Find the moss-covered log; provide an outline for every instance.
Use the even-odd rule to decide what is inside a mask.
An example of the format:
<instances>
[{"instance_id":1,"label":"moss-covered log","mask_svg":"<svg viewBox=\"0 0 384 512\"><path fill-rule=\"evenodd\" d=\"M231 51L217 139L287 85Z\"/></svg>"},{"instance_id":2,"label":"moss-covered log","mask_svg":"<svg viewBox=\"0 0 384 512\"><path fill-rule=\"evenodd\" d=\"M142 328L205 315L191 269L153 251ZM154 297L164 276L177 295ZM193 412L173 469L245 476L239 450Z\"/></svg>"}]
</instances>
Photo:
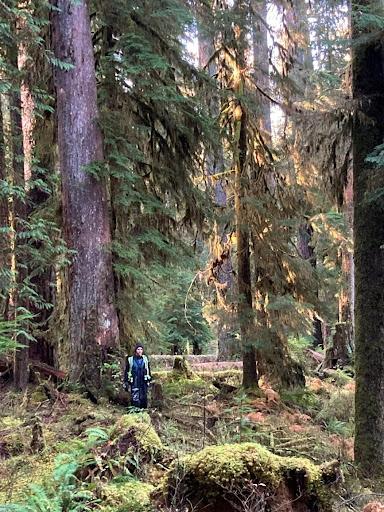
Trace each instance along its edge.
<instances>
[{"instance_id":1,"label":"moss-covered log","mask_svg":"<svg viewBox=\"0 0 384 512\"><path fill-rule=\"evenodd\" d=\"M340 474L338 462L317 466L305 458L283 457L273 454L264 447L256 443L239 444L210 447L176 462L164 479L162 490L162 499L169 505L179 506L190 502L194 510L225 511L232 512L240 501L263 503L263 510L306 511L322 511L331 510L328 490L328 486L338 481Z\"/></svg>"},{"instance_id":2,"label":"moss-covered log","mask_svg":"<svg viewBox=\"0 0 384 512\"><path fill-rule=\"evenodd\" d=\"M144 471L144 467L156 460L161 458L163 447L162 443L152 425L150 418L147 413L123 415L110 429L104 431L97 428L88 430L88 436L101 436L99 442L84 445L83 451L78 463L79 467L76 476L83 481L108 480L119 475L124 475L128 473L134 474Z\"/></svg>"},{"instance_id":3,"label":"moss-covered log","mask_svg":"<svg viewBox=\"0 0 384 512\"><path fill-rule=\"evenodd\" d=\"M112 429L111 434L111 440L118 440L120 442L130 433L134 443L135 447L145 454L153 456L152 455L160 453L163 449L161 441L153 427L149 415L146 413L140 413L136 414L129 414L121 417Z\"/></svg>"}]
</instances>

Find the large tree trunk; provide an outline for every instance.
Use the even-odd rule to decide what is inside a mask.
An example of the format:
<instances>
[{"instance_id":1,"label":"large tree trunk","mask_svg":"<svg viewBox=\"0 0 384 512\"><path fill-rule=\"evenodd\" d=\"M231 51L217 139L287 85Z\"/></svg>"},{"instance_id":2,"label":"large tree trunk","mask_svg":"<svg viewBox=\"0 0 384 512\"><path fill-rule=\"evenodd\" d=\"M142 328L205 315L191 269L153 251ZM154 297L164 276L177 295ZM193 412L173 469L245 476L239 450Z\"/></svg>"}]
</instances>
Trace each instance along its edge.
<instances>
[{"instance_id":1,"label":"large tree trunk","mask_svg":"<svg viewBox=\"0 0 384 512\"><path fill-rule=\"evenodd\" d=\"M215 269L211 284L216 286L217 302L216 300L217 315L216 330L217 336L218 360L223 361L232 359L239 354L239 349L234 336L236 329L236 317L234 313L233 300L234 290L233 267L228 233L220 219L227 206L227 194L225 186L225 180L215 177L211 181L218 220L215 224L211 246L211 255ZM206 70L212 78L217 72L216 62L212 59L215 49L213 38L199 32L198 38L199 60L199 67ZM206 157L207 172L210 177L221 173L225 170L224 153L221 144L216 151L216 155L212 150ZM220 113L220 98L215 94L209 94L208 107L212 117L218 117Z\"/></svg>"},{"instance_id":2,"label":"large tree trunk","mask_svg":"<svg viewBox=\"0 0 384 512\"><path fill-rule=\"evenodd\" d=\"M28 310L28 292L25 286L28 273L27 267L28 263L25 259L25 255L23 231L25 231L25 221L27 217L27 207L25 197L24 156L20 89L15 84L12 90L2 96L1 106L2 112L2 128L4 147L4 177L18 192L13 192L8 199L8 220L10 231L8 241L10 245L10 268L12 276L8 292L9 300L7 305L6 318L18 322L21 311ZM19 325L16 336L16 341L21 345L14 353L14 384L17 390L24 390L28 384L29 374L29 359L28 355L29 347L29 342L23 331L28 328L24 325ZM13 42L6 50L6 57L11 70L15 74L18 69L18 46ZM15 32L17 27L13 26Z\"/></svg>"},{"instance_id":3,"label":"large tree trunk","mask_svg":"<svg viewBox=\"0 0 384 512\"><path fill-rule=\"evenodd\" d=\"M249 187L249 179L247 165L248 144L247 139L247 112L239 99L235 104L233 113L234 125L233 129L234 137L235 200L236 237L237 241L237 274L238 296L238 318L242 343L243 371L243 387L248 388L258 385L255 349L253 336L254 332L254 318L252 302L251 268L250 259L250 238L247 215L246 192ZM244 94L245 82L243 74L246 68L245 57L245 28L237 25L234 35L236 39L236 61L233 71L233 88L238 99ZM239 15L245 16L247 11L246 3L240 0L235 7Z\"/></svg>"},{"instance_id":4,"label":"large tree trunk","mask_svg":"<svg viewBox=\"0 0 384 512\"><path fill-rule=\"evenodd\" d=\"M275 329L275 325L279 324L278 316L266 310L263 305L266 301L266 297L274 286L262 264L263 242L254 232L252 238L254 266L254 276L256 301L259 305L256 313L257 317L254 336L259 344L256 352L257 366L259 377L263 375L275 384L285 387L294 387L298 385L303 385L303 377L301 369L290 358L286 340ZM253 74L256 85L255 93L258 109L256 123L260 138L271 150L272 146L270 100L262 93L269 93L269 57L267 19L267 1L251 1L254 73ZM272 169L265 168L265 183L259 182L254 189L254 194L259 197L273 196L276 188L276 177ZM265 156L258 146L254 150L257 154L256 161L265 162ZM254 177L256 182L260 169L254 167ZM259 230L259 226L253 229Z\"/></svg>"},{"instance_id":5,"label":"large tree trunk","mask_svg":"<svg viewBox=\"0 0 384 512\"><path fill-rule=\"evenodd\" d=\"M340 292L339 301L339 322L344 324L345 341L344 339L345 350L351 355L354 350L354 263L353 253L344 245L341 256L342 262L341 266L343 275L343 286ZM353 232L353 172L352 166L348 169L347 180L343 195L343 210L346 218L346 222L348 230L348 234L351 236Z\"/></svg>"},{"instance_id":6,"label":"large tree trunk","mask_svg":"<svg viewBox=\"0 0 384 512\"><path fill-rule=\"evenodd\" d=\"M306 222L299 226L297 247L300 255L304 260L308 260L312 267L316 269L316 256L313 248L311 244L312 240L313 229L311 225ZM313 323L313 343L314 347L323 346L324 342L322 334L322 324L320 318L314 318ZM318 294L318 290L316 290L316 295Z\"/></svg>"},{"instance_id":7,"label":"large tree trunk","mask_svg":"<svg viewBox=\"0 0 384 512\"><path fill-rule=\"evenodd\" d=\"M292 5L295 19L294 26L294 33L295 43L297 46L297 55L296 57L299 65L303 67L303 75L307 74L309 71L313 71L313 60L310 43L310 32L308 16L308 3L304 0L292 0Z\"/></svg>"},{"instance_id":8,"label":"large tree trunk","mask_svg":"<svg viewBox=\"0 0 384 512\"><path fill-rule=\"evenodd\" d=\"M240 153L236 167L235 200L236 229L237 245L237 274L238 296L238 318L242 343L243 373L243 386L247 388L257 386L258 379L256 367L256 358L254 342L252 335L254 328L254 317L252 305L251 276L250 262L249 233L247 225L245 205L244 182L246 178L244 163L246 148L243 143L246 137L245 128L245 113L243 110L241 125L239 145L239 151Z\"/></svg>"},{"instance_id":9,"label":"large tree trunk","mask_svg":"<svg viewBox=\"0 0 384 512\"><path fill-rule=\"evenodd\" d=\"M23 237L20 235L25 228L23 224L27 217L26 191L25 198L14 197L14 208L15 230L16 234L15 243L15 258L16 280L17 285L15 296L15 318L17 319L19 306L29 311L29 306L27 292L23 289L25 280L27 276L28 262L24 261L22 245L23 245ZM12 96L11 113L13 144L13 160L14 182L21 189L25 190L24 164L23 137L21 111L21 98L19 92L14 92ZM15 351L14 370L14 384L17 389L24 390L28 384L29 376L29 341L23 334L19 334L17 340L23 346Z\"/></svg>"},{"instance_id":10,"label":"large tree trunk","mask_svg":"<svg viewBox=\"0 0 384 512\"><path fill-rule=\"evenodd\" d=\"M99 168L103 158L103 143L98 121L96 83L90 19L85 1L58 0L54 3L58 10L53 16L53 44L56 58L73 66L70 70L65 70L59 65L55 70L57 101L58 137L60 167L62 179L62 197L64 232L68 246L74 253L69 271L69 375L72 382L77 382L96 388L100 388L100 368L107 349L116 345L118 334L118 323L114 303L112 266L109 251L111 237L106 184L102 176L95 177L88 167L93 166L93 172Z\"/></svg>"},{"instance_id":11,"label":"large tree trunk","mask_svg":"<svg viewBox=\"0 0 384 512\"><path fill-rule=\"evenodd\" d=\"M356 384L355 449L355 460L364 475L374 477L384 476L384 275L384 196L382 192L384 187L384 169L376 167L366 161L367 156L384 140L384 48L381 33L374 28L366 28L364 34L361 33L361 14L366 8L377 6L375 2L359 1L360 6L355 3L352 30L354 43L352 47L352 89L357 111L354 117L353 131L354 209L355 305Z\"/></svg>"},{"instance_id":12,"label":"large tree trunk","mask_svg":"<svg viewBox=\"0 0 384 512\"><path fill-rule=\"evenodd\" d=\"M310 43L310 33L308 15L308 8L305 0L293 0L287 13L288 29L292 36L293 40L293 62L292 67L289 72L289 76L293 81L295 87L291 94L294 101L309 94L309 90L307 77L313 69L313 58ZM304 260L308 260L315 270L317 264L315 251L311 244L312 240L313 228L307 221L299 226L298 235L298 250L300 255ZM312 333L314 346L324 346L324 341L322 333L322 321L318 318L314 318L313 323L313 329ZM299 133L302 139L302 130L299 119L294 121L292 128L293 141ZM318 295L318 290L315 290L315 294Z\"/></svg>"},{"instance_id":13,"label":"large tree trunk","mask_svg":"<svg viewBox=\"0 0 384 512\"><path fill-rule=\"evenodd\" d=\"M354 350L354 261L353 256L347 244L343 244L340 251L341 268L343 280L339 294L339 300L338 304L339 308L338 321L335 325L335 331L332 340L326 348L326 354L324 364L324 368L331 368L339 365L343 366L349 364ZM353 186L352 165L348 170L346 182L343 193L343 201L342 206L346 221L348 233L351 237L353 226Z\"/></svg>"}]
</instances>

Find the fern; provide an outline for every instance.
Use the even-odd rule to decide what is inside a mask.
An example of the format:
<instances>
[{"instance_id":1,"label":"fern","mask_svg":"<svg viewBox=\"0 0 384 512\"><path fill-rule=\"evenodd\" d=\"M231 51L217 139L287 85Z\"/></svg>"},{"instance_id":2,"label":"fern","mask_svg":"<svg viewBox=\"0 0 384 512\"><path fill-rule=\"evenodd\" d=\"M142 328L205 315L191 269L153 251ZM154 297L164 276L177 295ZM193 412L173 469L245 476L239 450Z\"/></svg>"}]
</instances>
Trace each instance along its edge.
<instances>
[{"instance_id":1,"label":"fern","mask_svg":"<svg viewBox=\"0 0 384 512\"><path fill-rule=\"evenodd\" d=\"M82 482L77 478L76 474L79 468L87 466L87 459L92 460L90 452L91 448L100 440L100 436L106 436L106 433L100 429L90 429L95 436L90 435L88 442L82 441L79 445L76 450L66 453L59 454L55 460L55 468L50 478L42 485L31 485L28 492L24 503L20 504L12 504L0 506L0 512L18 512L22 510L25 512L87 512L93 510L98 501L90 490L87 489L87 485Z\"/></svg>"},{"instance_id":2,"label":"fern","mask_svg":"<svg viewBox=\"0 0 384 512\"><path fill-rule=\"evenodd\" d=\"M96 444L103 443L109 440L109 435L106 431L99 427L93 427L95 428L90 428L86 430L87 437L89 442L93 445Z\"/></svg>"},{"instance_id":3,"label":"fern","mask_svg":"<svg viewBox=\"0 0 384 512\"><path fill-rule=\"evenodd\" d=\"M55 55L51 52L47 51L45 55L49 63L63 71L68 71L72 70L74 67L73 63L63 61L54 56Z\"/></svg>"},{"instance_id":4,"label":"fern","mask_svg":"<svg viewBox=\"0 0 384 512\"><path fill-rule=\"evenodd\" d=\"M24 346L16 341L18 337L25 337L26 339L33 340L34 338L24 329L21 326L26 323L30 322L32 318L31 314L25 312L18 315L16 321L9 321L0 319L0 356L9 354L17 348L21 348Z\"/></svg>"},{"instance_id":5,"label":"fern","mask_svg":"<svg viewBox=\"0 0 384 512\"><path fill-rule=\"evenodd\" d=\"M367 162L375 164L375 166L379 167L383 167L384 165L384 144L380 144L369 155L365 159Z\"/></svg>"}]
</instances>

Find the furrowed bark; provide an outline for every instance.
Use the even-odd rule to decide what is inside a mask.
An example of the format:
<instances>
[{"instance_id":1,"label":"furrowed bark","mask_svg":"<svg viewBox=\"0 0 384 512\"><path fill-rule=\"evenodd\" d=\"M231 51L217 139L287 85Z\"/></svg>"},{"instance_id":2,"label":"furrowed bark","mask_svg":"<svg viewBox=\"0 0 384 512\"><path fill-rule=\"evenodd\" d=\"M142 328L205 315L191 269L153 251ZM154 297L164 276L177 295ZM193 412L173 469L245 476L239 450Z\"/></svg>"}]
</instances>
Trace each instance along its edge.
<instances>
[{"instance_id":1,"label":"furrowed bark","mask_svg":"<svg viewBox=\"0 0 384 512\"><path fill-rule=\"evenodd\" d=\"M111 239L107 192L105 178L90 172L90 165L96 173L102 167L103 155L103 142L98 120L96 81L89 13L85 1L57 0L54 5L59 9L53 16L53 43L55 55L59 60L72 66L69 70L59 64L55 70L55 84L56 88L59 156L62 182L62 198L64 233L68 247L74 252L69 270L69 373L71 381L98 388L100 387L100 368L107 349L116 346L118 335L118 323L114 303L112 265L109 250Z\"/></svg>"},{"instance_id":2,"label":"furrowed bark","mask_svg":"<svg viewBox=\"0 0 384 512\"><path fill-rule=\"evenodd\" d=\"M367 27L363 33L360 27L361 14L360 5L364 9L377 7L376 2L360 1L358 5L353 5L352 32L354 43L352 47L352 88L356 109L354 117L352 138L353 146L354 229L355 285L356 402L355 429L355 460L364 476L377 477L383 476L384 470L384 255L383 249L384 239L384 176L383 169L367 162L366 158L384 140L384 91L382 85L384 81L384 48L380 33L375 33L376 29Z\"/></svg>"}]
</instances>

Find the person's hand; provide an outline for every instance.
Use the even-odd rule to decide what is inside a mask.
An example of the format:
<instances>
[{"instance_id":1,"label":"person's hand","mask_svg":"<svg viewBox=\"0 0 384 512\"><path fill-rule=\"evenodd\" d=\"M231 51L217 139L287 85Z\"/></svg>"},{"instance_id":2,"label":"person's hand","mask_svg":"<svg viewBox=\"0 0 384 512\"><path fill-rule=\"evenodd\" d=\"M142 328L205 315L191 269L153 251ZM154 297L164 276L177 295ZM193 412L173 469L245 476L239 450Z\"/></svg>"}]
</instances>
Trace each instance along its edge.
<instances>
[{"instance_id":1,"label":"person's hand","mask_svg":"<svg viewBox=\"0 0 384 512\"><path fill-rule=\"evenodd\" d=\"M128 391L128 384L129 383L125 382L123 384L123 389L126 391Z\"/></svg>"}]
</instances>

